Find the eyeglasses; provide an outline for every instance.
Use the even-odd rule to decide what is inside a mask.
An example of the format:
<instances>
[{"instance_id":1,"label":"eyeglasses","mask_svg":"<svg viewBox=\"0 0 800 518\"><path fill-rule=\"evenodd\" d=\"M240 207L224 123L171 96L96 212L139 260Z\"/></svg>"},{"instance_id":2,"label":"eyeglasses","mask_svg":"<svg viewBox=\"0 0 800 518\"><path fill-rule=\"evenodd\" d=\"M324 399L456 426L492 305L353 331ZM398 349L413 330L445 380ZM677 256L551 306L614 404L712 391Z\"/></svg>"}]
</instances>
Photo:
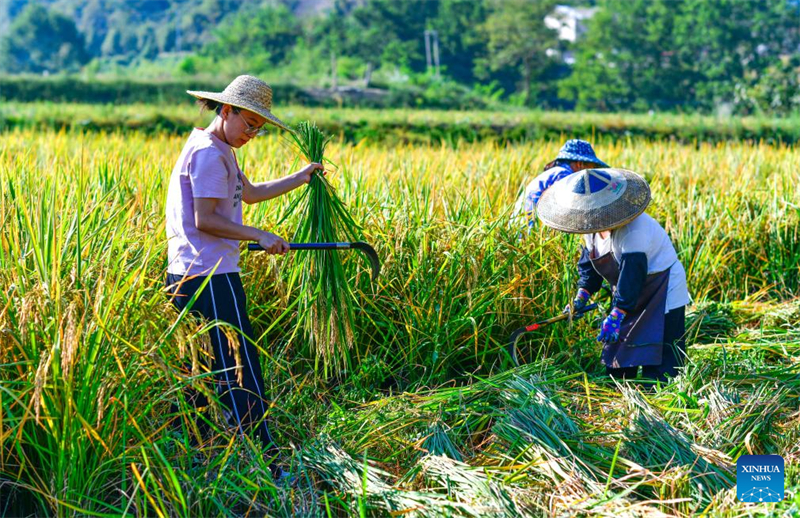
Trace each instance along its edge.
<instances>
[{"instance_id":1,"label":"eyeglasses","mask_svg":"<svg viewBox=\"0 0 800 518\"><path fill-rule=\"evenodd\" d=\"M246 127L243 131L246 135L251 136L263 135L267 131L263 129L264 125L258 126L251 126L243 116L240 111L234 112L241 117L246 126Z\"/></svg>"}]
</instances>

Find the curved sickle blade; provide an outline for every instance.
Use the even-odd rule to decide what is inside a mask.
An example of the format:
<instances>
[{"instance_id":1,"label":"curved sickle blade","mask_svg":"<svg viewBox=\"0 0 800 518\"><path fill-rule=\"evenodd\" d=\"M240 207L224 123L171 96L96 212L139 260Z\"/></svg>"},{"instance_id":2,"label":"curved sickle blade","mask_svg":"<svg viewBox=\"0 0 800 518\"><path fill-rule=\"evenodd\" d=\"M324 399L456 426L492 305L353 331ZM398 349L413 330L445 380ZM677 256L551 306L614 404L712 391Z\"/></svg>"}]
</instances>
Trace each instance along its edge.
<instances>
[{"instance_id":1,"label":"curved sickle blade","mask_svg":"<svg viewBox=\"0 0 800 518\"><path fill-rule=\"evenodd\" d=\"M569 319L570 315L563 313L562 314L515 330L509 337L509 343L507 346L507 351L515 366L519 366L519 362L517 356L517 343L519 339L523 334L537 330L545 326L558 322ZM598 308L598 304L596 302L588 305L572 315L573 320Z\"/></svg>"},{"instance_id":2,"label":"curved sickle blade","mask_svg":"<svg viewBox=\"0 0 800 518\"><path fill-rule=\"evenodd\" d=\"M520 365L517 356L517 348L516 346L520 336L528 331L524 327L514 331L511 335L509 339L509 343L507 347L507 351L514 365L518 367Z\"/></svg>"},{"instance_id":3,"label":"curved sickle blade","mask_svg":"<svg viewBox=\"0 0 800 518\"><path fill-rule=\"evenodd\" d=\"M377 278L380 272L381 266L379 257L373 247L364 242L354 242L349 244L351 248L360 250L366 255L370 262L372 270L372 281L374 282Z\"/></svg>"}]
</instances>

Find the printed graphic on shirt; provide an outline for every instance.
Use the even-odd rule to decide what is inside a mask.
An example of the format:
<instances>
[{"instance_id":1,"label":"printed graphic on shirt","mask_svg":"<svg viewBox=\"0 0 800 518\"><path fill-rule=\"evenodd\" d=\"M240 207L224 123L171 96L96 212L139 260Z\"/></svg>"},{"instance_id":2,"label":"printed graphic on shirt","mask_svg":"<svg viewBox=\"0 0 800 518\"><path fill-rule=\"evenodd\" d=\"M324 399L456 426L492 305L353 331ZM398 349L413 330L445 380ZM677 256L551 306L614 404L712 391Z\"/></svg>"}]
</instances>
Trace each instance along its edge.
<instances>
[{"instance_id":1,"label":"printed graphic on shirt","mask_svg":"<svg viewBox=\"0 0 800 518\"><path fill-rule=\"evenodd\" d=\"M238 180L235 190L233 207L236 208L240 204L243 194L243 185L241 177L242 176L237 174Z\"/></svg>"}]
</instances>

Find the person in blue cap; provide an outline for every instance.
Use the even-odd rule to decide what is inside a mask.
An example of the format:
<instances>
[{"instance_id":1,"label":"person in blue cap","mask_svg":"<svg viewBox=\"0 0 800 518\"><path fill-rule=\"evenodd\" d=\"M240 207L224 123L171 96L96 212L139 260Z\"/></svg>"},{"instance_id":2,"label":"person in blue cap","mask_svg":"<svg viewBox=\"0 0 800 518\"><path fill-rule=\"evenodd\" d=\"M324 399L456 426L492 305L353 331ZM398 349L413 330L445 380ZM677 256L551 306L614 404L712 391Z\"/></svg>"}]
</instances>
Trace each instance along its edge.
<instances>
[{"instance_id":1,"label":"person in blue cap","mask_svg":"<svg viewBox=\"0 0 800 518\"><path fill-rule=\"evenodd\" d=\"M535 220L536 206L543 192L559 180L574 173L591 168L609 168L610 166L597 157L591 144L585 140L575 139L570 139L563 145L555 159L544 167L544 171L532 181L528 185L517 201L512 216L512 222L515 222L525 214L527 226L532 227Z\"/></svg>"}]
</instances>

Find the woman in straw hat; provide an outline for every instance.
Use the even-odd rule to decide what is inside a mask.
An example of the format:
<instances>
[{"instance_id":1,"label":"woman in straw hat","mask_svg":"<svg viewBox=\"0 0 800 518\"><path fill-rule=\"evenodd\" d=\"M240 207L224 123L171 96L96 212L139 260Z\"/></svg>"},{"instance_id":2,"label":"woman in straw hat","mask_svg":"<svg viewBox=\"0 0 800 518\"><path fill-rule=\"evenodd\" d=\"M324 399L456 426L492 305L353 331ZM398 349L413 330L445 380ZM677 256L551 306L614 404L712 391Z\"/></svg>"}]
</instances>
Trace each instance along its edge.
<instances>
[{"instance_id":1,"label":"woman in straw hat","mask_svg":"<svg viewBox=\"0 0 800 518\"><path fill-rule=\"evenodd\" d=\"M252 204L275 198L308 183L313 172L324 168L315 162L281 179L259 183L251 182L238 165L234 150L240 148L261 132L267 124L283 129L288 129L271 111L272 91L268 85L255 77L244 75L238 77L221 92L189 91L205 109L213 110L217 115L207 129L194 129L190 135L172 172L166 204L166 224L169 257L167 284L174 304L183 311L193 296L197 297L191 309L208 319L221 321L232 325L232 333L215 326L209 333L213 351L213 365L220 399L226 408L224 412L241 432L253 432L271 454L275 448L265 418L267 410L263 377L250 321L247 315L245 295L239 274L239 241L257 241L268 253L285 254L290 248L282 238L265 230L242 224L242 202ZM226 336L238 336L238 343L232 347Z\"/></svg>"},{"instance_id":2,"label":"woman in straw hat","mask_svg":"<svg viewBox=\"0 0 800 518\"><path fill-rule=\"evenodd\" d=\"M606 168L610 167L597 157L591 144L585 140L571 139L563 145L555 159L545 166L542 173L531 181L516 202L512 215L512 223L520 220L524 214L524 221L529 228L533 226L535 219L534 215L537 204L543 192L557 181L567 176L586 169L600 167Z\"/></svg>"},{"instance_id":3,"label":"woman in straw hat","mask_svg":"<svg viewBox=\"0 0 800 518\"><path fill-rule=\"evenodd\" d=\"M606 168L584 170L566 177L544 191L537 205L537 215L545 225L564 232L584 234L584 244L578 266L579 275L578 292L572 304L572 311L581 309L600 288L604 279L613 287L612 309L602 323L598 340L604 344L602 360L609 375L621 378L634 378L641 365L643 377L661 381L676 376L685 359L685 306L690 302L685 271L665 230L651 217L644 212L651 199L649 186L641 176L630 171Z\"/></svg>"}]
</instances>

